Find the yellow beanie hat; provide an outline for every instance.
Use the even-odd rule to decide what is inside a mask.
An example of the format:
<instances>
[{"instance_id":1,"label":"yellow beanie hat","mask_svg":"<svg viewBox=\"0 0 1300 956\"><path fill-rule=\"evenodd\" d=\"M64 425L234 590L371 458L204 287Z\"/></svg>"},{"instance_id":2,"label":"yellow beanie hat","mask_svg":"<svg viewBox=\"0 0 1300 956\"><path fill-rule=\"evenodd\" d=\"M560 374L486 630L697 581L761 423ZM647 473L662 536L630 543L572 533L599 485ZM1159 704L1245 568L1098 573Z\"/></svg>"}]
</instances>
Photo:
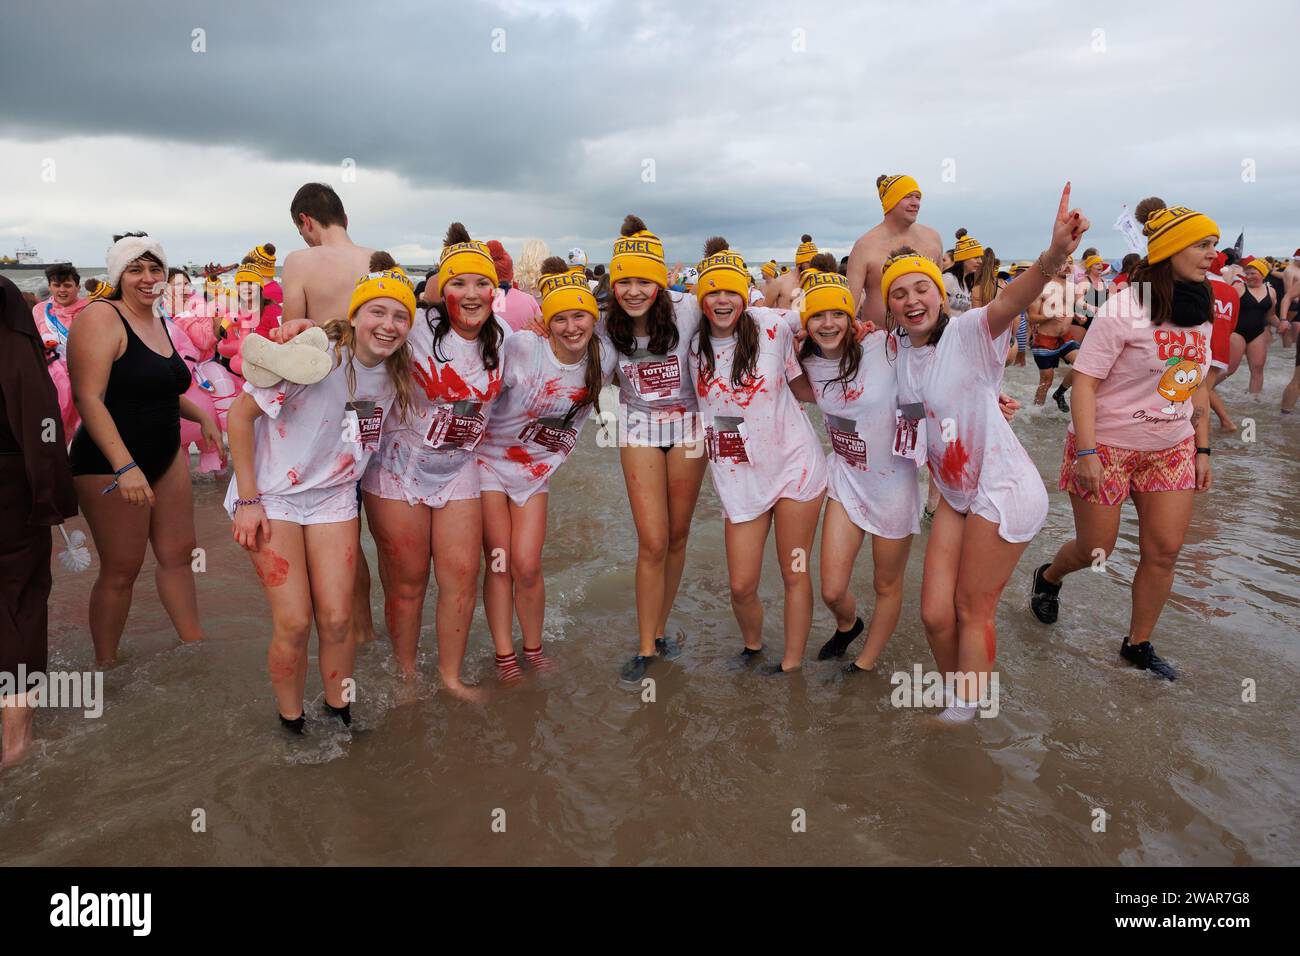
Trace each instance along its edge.
<instances>
[{"instance_id":1,"label":"yellow beanie hat","mask_svg":"<svg viewBox=\"0 0 1300 956\"><path fill-rule=\"evenodd\" d=\"M954 263L981 257L984 250L979 241L972 236L966 235L957 241L953 257Z\"/></svg>"},{"instance_id":2,"label":"yellow beanie hat","mask_svg":"<svg viewBox=\"0 0 1300 956\"><path fill-rule=\"evenodd\" d=\"M106 299L112 295L114 291L113 287L105 280L92 279L87 281L86 286L89 293L87 300Z\"/></svg>"},{"instance_id":3,"label":"yellow beanie hat","mask_svg":"<svg viewBox=\"0 0 1300 956\"><path fill-rule=\"evenodd\" d=\"M1271 271L1269 264L1266 259L1259 257L1249 257L1242 263L1248 267L1252 267L1258 271L1264 278L1268 278Z\"/></svg>"},{"instance_id":4,"label":"yellow beanie hat","mask_svg":"<svg viewBox=\"0 0 1300 956\"><path fill-rule=\"evenodd\" d=\"M236 284L243 282L251 282L261 285L273 280L275 275L276 253L275 246L269 242L255 247L243 259L236 273L235 280Z\"/></svg>"},{"instance_id":5,"label":"yellow beanie hat","mask_svg":"<svg viewBox=\"0 0 1300 956\"><path fill-rule=\"evenodd\" d=\"M1093 267L1100 264L1104 264L1104 260L1098 255L1094 254L1085 258L1083 265L1086 270L1089 270Z\"/></svg>"},{"instance_id":6,"label":"yellow beanie hat","mask_svg":"<svg viewBox=\"0 0 1300 956\"><path fill-rule=\"evenodd\" d=\"M878 184L878 192L884 214L888 214L902 198L912 192L920 192L919 185L913 177L905 174L900 174L887 177Z\"/></svg>"},{"instance_id":7,"label":"yellow beanie hat","mask_svg":"<svg viewBox=\"0 0 1300 956\"><path fill-rule=\"evenodd\" d=\"M479 275L487 277L495 287L499 282L491 252L485 242L471 240L444 246L440 258L437 277L438 293L441 298L446 282L459 275Z\"/></svg>"},{"instance_id":8,"label":"yellow beanie hat","mask_svg":"<svg viewBox=\"0 0 1300 956\"><path fill-rule=\"evenodd\" d=\"M1167 259L1186 248L1208 237L1220 235L1219 226L1203 214L1181 206L1156 209L1148 215L1143 231L1148 238L1147 260L1152 265Z\"/></svg>"},{"instance_id":9,"label":"yellow beanie hat","mask_svg":"<svg viewBox=\"0 0 1300 956\"><path fill-rule=\"evenodd\" d=\"M750 276L742 256L729 249L724 249L704 259L697 265L698 275L695 289L698 300L702 301L708 293L718 291L731 291L747 299L750 283Z\"/></svg>"},{"instance_id":10,"label":"yellow beanie hat","mask_svg":"<svg viewBox=\"0 0 1300 956\"><path fill-rule=\"evenodd\" d=\"M773 278L777 275L778 269L777 262L773 259L764 264L761 268L761 272L764 278L769 279Z\"/></svg>"},{"instance_id":11,"label":"yellow beanie hat","mask_svg":"<svg viewBox=\"0 0 1300 956\"><path fill-rule=\"evenodd\" d=\"M795 253L795 262L796 266L802 265L809 262L818 253L818 249L809 236L805 234Z\"/></svg>"},{"instance_id":12,"label":"yellow beanie hat","mask_svg":"<svg viewBox=\"0 0 1300 956\"><path fill-rule=\"evenodd\" d=\"M667 288L667 269L662 241L649 230L639 230L628 236L621 236L615 241L609 268L610 282L631 278L642 279L653 282L661 288Z\"/></svg>"},{"instance_id":13,"label":"yellow beanie hat","mask_svg":"<svg viewBox=\"0 0 1300 956\"><path fill-rule=\"evenodd\" d=\"M393 269L369 273L357 282L349 304L348 315L349 320L366 302L379 298L389 298L399 301L414 318L417 306L413 285L403 269L395 265Z\"/></svg>"},{"instance_id":14,"label":"yellow beanie hat","mask_svg":"<svg viewBox=\"0 0 1300 956\"><path fill-rule=\"evenodd\" d=\"M882 270L882 297L887 311L890 289L894 281L905 275L919 272L930 278L938 289L942 298L944 289L942 275L937 264L928 258L918 254L905 254L887 260Z\"/></svg>"},{"instance_id":15,"label":"yellow beanie hat","mask_svg":"<svg viewBox=\"0 0 1300 956\"><path fill-rule=\"evenodd\" d=\"M563 273L542 275L539 280L539 288L542 295L541 305L543 321L549 327L552 320L559 313L570 310L583 310L595 317L599 315L597 304L583 272L571 269Z\"/></svg>"},{"instance_id":16,"label":"yellow beanie hat","mask_svg":"<svg viewBox=\"0 0 1300 956\"><path fill-rule=\"evenodd\" d=\"M811 267L803 275L800 281L802 293L800 308L802 323L806 327L809 317L823 311L844 311L852 318L855 312L854 302L846 278L837 272L824 272Z\"/></svg>"}]
</instances>

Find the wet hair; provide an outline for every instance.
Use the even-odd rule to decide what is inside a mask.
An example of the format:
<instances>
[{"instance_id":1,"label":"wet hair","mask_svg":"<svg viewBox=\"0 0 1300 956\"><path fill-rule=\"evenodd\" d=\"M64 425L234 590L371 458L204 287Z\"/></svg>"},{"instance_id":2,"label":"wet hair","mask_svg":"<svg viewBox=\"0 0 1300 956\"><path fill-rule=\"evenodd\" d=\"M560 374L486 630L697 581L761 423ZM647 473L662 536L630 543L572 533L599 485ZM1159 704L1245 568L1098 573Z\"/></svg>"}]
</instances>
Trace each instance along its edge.
<instances>
[{"instance_id":1,"label":"wet hair","mask_svg":"<svg viewBox=\"0 0 1300 956\"><path fill-rule=\"evenodd\" d=\"M1153 325L1160 325L1169 320L1178 324L1173 308L1174 288L1175 279L1171 257L1152 265L1144 255L1128 273L1129 285L1142 304L1148 307L1150 320ZM1157 197L1148 197L1139 202L1136 208L1135 216L1142 225L1144 234L1149 236L1145 224L1150 214L1166 208L1164 201ZM1206 315L1190 325L1196 325L1213 320L1212 295L1207 297ZM1203 284L1209 289L1208 278Z\"/></svg>"},{"instance_id":2,"label":"wet hair","mask_svg":"<svg viewBox=\"0 0 1300 956\"><path fill-rule=\"evenodd\" d=\"M500 366L500 347L505 335L495 317L495 308L493 307L487 320L482 323L477 334L480 356L485 369L492 371ZM435 359L441 362L449 361L441 352L442 339L451 331L449 310L445 308L425 310L425 320L433 335L432 353ZM461 222L454 222L449 225L444 238L444 246L472 241L467 229ZM436 281L428 279L425 285L432 284L436 290ZM437 321L433 322L430 314L437 311ZM492 303L494 307L496 290L494 289ZM429 274L436 277L436 271Z\"/></svg>"},{"instance_id":3,"label":"wet hair","mask_svg":"<svg viewBox=\"0 0 1300 956\"><path fill-rule=\"evenodd\" d=\"M926 341L925 345L937 345L950 319L947 309L947 294L943 287L939 285L938 290L940 302L938 321ZM923 254L909 246L902 246L891 251L887 257L887 261L896 257L909 255L922 256ZM886 300L886 314L889 315L888 303Z\"/></svg>"},{"instance_id":4,"label":"wet hair","mask_svg":"<svg viewBox=\"0 0 1300 956\"><path fill-rule=\"evenodd\" d=\"M860 366L863 349L855 333L853 317L850 313L848 325L840 355L836 376L824 383L826 388L840 383L846 400L849 386L855 380ZM811 267L823 272L837 272L837 263L831 253L817 253L810 262ZM810 334L804 338L798 356L800 361L820 354Z\"/></svg>"},{"instance_id":5,"label":"wet hair","mask_svg":"<svg viewBox=\"0 0 1300 956\"><path fill-rule=\"evenodd\" d=\"M667 355L677 348L680 338L671 296L666 290L656 289L655 297L645 317L649 341L647 347L649 352L656 355ZM606 316L606 331L615 350L622 355L631 356L637 348L634 333L634 319L625 312L618 300L617 293L610 295ZM639 217L629 214L624 220L619 233L625 237L646 230L646 225Z\"/></svg>"},{"instance_id":6,"label":"wet hair","mask_svg":"<svg viewBox=\"0 0 1300 956\"><path fill-rule=\"evenodd\" d=\"M406 421L414 400L412 361L409 342L403 342L402 346L385 360L386 370L396 393L399 421ZM343 347L335 350L333 366L338 367L343 361L345 348L348 365L345 372L350 397L355 397L356 385L355 360L356 332L350 319L334 319L325 325L324 330L329 338ZM369 266L371 272L390 270L396 267L395 260L386 251L375 251L371 256Z\"/></svg>"},{"instance_id":7,"label":"wet hair","mask_svg":"<svg viewBox=\"0 0 1300 956\"><path fill-rule=\"evenodd\" d=\"M300 223L300 217L306 215L323 226L337 225L347 228L347 217L341 200L333 188L327 184L315 182L305 184L295 193L290 208L291 218L296 228Z\"/></svg>"},{"instance_id":8,"label":"wet hair","mask_svg":"<svg viewBox=\"0 0 1300 956\"><path fill-rule=\"evenodd\" d=\"M59 263L47 267L44 272L48 284L70 280L80 286L81 278L75 267L69 263Z\"/></svg>"},{"instance_id":9,"label":"wet hair","mask_svg":"<svg viewBox=\"0 0 1300 956\"><path fill-rule=\"evenodd\" d=\"M599 415L599 395L604 383L599 337L595 333L593 328L593 333L587 345L586 365L584 377L584 388L580 398L574 400L564 418L564 427L568 428L582 409L591 405ZM560 256L549 256L541 264L541 276L565 274L569 269L568 264Z\"/></svg>"},{"instance_id":10,"label":"wet hair","mask_svg":"<svg viewBox=\"0 0 1300 956\"><path fill-rule=\"evenodd\" d=\"M757 323L747 308L743 308L735 329L736 344L731 371L731 383L734 388L748 387L753 381L757 363L759 344ZM696 356L711 377L714 372L715 362L710 333L712 324L706 316L696 333ZM705 243L705 257L729 248L727 241L722 237L712 237ZM803 242L812 241L804 237Z\"/></svg>"}]
</instances>

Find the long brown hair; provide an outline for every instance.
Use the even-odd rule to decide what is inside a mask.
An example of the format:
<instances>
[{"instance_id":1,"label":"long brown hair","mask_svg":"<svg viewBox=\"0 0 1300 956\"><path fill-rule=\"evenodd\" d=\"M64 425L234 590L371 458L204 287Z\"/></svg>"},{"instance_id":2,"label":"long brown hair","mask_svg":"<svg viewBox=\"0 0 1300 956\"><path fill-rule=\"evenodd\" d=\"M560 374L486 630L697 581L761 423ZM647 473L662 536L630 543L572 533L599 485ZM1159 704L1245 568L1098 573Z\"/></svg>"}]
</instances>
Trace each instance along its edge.
<instances>
[{"instance_id":1,"label":"long brown hair","mask_svg":"<svg viewBox=\"0 0 1300 956\"><path fill-rule=\"evenodd\" d=\"M399 421L406 421L414 400L414 388L412 382L412 360L408 342L404 341L401 347L384 360L388 375L396 393ZM340 347L335 349L334 364L336 368L343 363L343 350L347 352L347 366L345 373L350 397L355 397L356 385L355 360L356 333L350 318L330 320L324 327L327 336ZM370 258L370 272L390 270L396 267L396 263L386 251L375 251Z\"/></svg>"},{"instance_id":2,"label":"long brown hair","mask_svg":"<svg viewBox=\"0 0 1300 956\"><path fill-rule=\"evenodd\" d=\"M1147 307L1151 323L1156 326L1173 320L1174 285L1175 279L1171 257L1152 265L1144 255L1128 274L1128 285L1141 305ZM1166 208L1165 202L1158 197L1148 197L1137 204L1135 215L1146 233L1145 222L1152 213ZM1203 322L1213 321L1213 299L1211 294ZM1205 285L1209 286L1207 279Z\"/></svg>"},{"instance_id":3,"label":"long brown hair","mask_svg":"<svg viewBox=\"0 0 1300 956\"><path fill-rule=\"evenodd\" d=\"M759 343L758 326L746 307L737 321L735 330L736 346L731 369L731 383L733 388L746 388L752 384L757 363ZM715 370L715 360L711 340L712 323L706 316L698 328L696 354L711 377ZM705 258L730 248L724 237L712 237L705 242L704 253Z\"/></svg>"},{"instance_id":4,"label":"long brown hair","mask_svg":"<svg viewBox=\"0 0 1300 956\"><path fill-rule=\"evenodd\" d=\"M493 311L480 327L476 336L483 365L489 371L497 369L500 363L500 347L504 335ZM430 321L428 308L425 313L425 320L433 335L433 355L436 360L444 363L448 361L440 352L441 341L451 329L449 311L445 305L445 297L440 297L442 301L435 307L438 315L437 323ZM454 221L448 228L443 246L472 241L465 225ZM432 281L437 286L436 272ZM493 300L495 304L495 289Z\"/></svg>"},{"instance_id":5,"label":"long brown hair","mask_svg":"<svg viewBox=\"0 0 1300 956\"><path fill-rule=\"evenodd\" d=\"M849 385L855 380L860 366L863 349L855 334L853 318L850 316L838 364L836 376L824 383L826 389L840 383L847 402ZM833 272L837 270L837 264L831 253L817 253L810 262L811 267L824 272ZM802 343L798 356L801 362L805 359L820 355L811 335L807 335Z\"/></svg>"},{"instance_id":6,"label":"long brown hair","mask_svg":"<svg viewBox=\"0 0 1300 956\"><path fill-rule=\"evenodd\" d=\"M972 294L978 292L980 300L980 306L988 306L999 292L996 255L992 249L985 247L980 264L975 276Z\"/></svg>"},{"instance_id":7,"label":"long brown hair","mask_svg":"<svg viewBox=\"0 0 1300 956\"><path fill-rule=\"evenodd\" d=\"M679 345L680 337L670 294L664 289L659 289L646 316L647 330L649 337L648 350L654 355L667 355ZM615 350L624 355L631 356L637 348L634 332L634 319L625 312L619 302L611 282L609 303L606 314L606 331ZM625 237L646 229L645 222L635 215L629 214L625 218L620 229L620 235Z\"/></svg>"},{"instance_id":8,"label":"long brown hair","mask_svg":"<svg viewBox=\"0 0 1300 956\"><path fill-rule=\"evenodd\" d=\"M600 345L600 341L594 330L586 348L586 366L584 372L584 388L580 398L574 399L563 420L564 427L569 428L577 415L587 406L593 406L596 413L600 414L599 397L604 384ZM564 259L557 256L551 256L543 261L540 272L540 277L562 274L568 271L568 266ZM548 336L546 347L551 348L551 341Z\"/></svg>"}]
</instances>

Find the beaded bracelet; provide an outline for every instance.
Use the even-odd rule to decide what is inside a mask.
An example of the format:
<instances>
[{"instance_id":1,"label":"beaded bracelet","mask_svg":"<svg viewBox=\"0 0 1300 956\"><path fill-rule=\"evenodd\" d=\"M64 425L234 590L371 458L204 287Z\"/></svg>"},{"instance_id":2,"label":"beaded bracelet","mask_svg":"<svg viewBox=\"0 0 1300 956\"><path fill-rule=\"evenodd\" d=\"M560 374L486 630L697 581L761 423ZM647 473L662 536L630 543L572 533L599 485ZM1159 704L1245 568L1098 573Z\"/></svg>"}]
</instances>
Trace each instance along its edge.
<instances>
[{"instance_id":1,"label":"beaded bracelet","mask_svg":"<svg viewBox=\"0 0 1300 956\"><path fill-rule=\"evenodd\" d=\"M234 503L236 510L241 506L251 506L260 504L262 500L262 496L259 494L254 497L249 499L241 499L237 498Z\"/></svg>"}]
</instances>

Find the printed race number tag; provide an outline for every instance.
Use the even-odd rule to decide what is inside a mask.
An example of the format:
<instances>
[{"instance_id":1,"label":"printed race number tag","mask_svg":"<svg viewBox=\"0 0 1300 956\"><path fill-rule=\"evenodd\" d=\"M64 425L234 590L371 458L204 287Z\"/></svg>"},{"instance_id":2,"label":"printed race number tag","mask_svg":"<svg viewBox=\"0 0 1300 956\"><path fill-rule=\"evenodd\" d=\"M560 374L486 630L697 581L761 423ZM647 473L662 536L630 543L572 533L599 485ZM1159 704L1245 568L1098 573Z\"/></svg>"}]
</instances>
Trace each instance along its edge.
<instances>
[{"instance_id":1,"label":"printed race number tag","mask_svg":"<svg viewBox=\"0 0 1300 956\"><path fill-rule=\"evenodd\" d=\"M485 431L486 420L482 413L482 404L465 400L450 404L437 405L434 410L431 425L425 439L426 444L436 449L452 448L470 450L477 447Z\"/></svg>"},{"instance_id":2,"label":"printed race number tag","mask_svg":"<svg viewBox=\"0 0 1300 956\"><path fill-rule=\"evenodd\" d=\"M833 451L842 459L854 466L864 468L868 465L865 439L857 431L856 421L838 416L828 414L824 416Z\"/></svg>"},{"instance_id":3,"label":"printed race number tag","mask_svg":"<svg viewBox=\"0 0 1300 956\"><path fill-rule=\"evenodd\" d=\"M623 365L622 370L625 379L630 382L635 393L644 400L668 399L678 396L681 383L681 368L677 356L654 356L644 350L639 350L634 355L634 362Z\"/></svg>"},{"instance_id":4,"label":"printed race number tag","mask_svg":"<svg viewBox=\"0 0 1300 956\"><path fill-rule=\"evenodd\" d=\"M709 460L714 462L738 464L751 462L747 449L747 436L743 418L732 416L715 416L713 423L706 430L706 449Z\"/></svg>"},{"instance_id":5,"label":"printed race number tag","mask_svg":"<svg viewBox=\"0 0 1300 956\"><path fill-rule=\"evenodd\" d=\"M540 418L527 424L519 435L520 440L536 444L550 451L559 453L567 456L575 446L578 435L576 430L570 427L566 427L563 418Z\"/></svg>"},{"instance_id":6,"label":"printed race number tag","mask_svg":"<svg viewBox=\"0 0 1300 956\"><path fill-rule=\"evenodd\" d=\"M892 449L892 453L897 456L910 459L920 465L925 464L927 451L925 410L922 403L911 403L899 407L896 411L896 430Z\"/></svg>"},{"instance_id":7,"label":"printed race number tag","mask_svg":"<svg viewBox=\"0 0 1300 956\"><path fill-rule=\"evenodd\" d=\"M383 408L373 401L353 401L346 404L343 428L345 442L359 444L363 450L373 450L378 447L382 430Z\"/></svg>"}]
</instances>

